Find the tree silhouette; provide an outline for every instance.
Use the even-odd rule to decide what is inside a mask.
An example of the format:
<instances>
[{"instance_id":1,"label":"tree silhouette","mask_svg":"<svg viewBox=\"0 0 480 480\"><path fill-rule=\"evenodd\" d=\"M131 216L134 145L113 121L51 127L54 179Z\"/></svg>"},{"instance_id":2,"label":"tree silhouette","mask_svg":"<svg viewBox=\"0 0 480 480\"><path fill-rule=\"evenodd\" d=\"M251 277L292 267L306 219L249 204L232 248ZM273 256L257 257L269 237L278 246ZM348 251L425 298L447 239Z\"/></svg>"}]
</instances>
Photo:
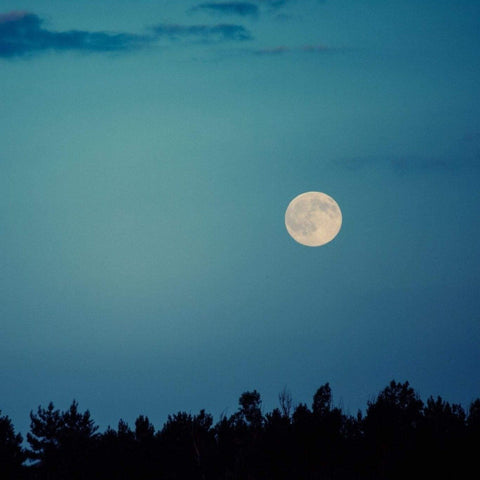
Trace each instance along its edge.
<instances>
[{"instance_id":1,"label":"tree silhouette","mask_svg":"<svg viewBox=\"0 0 480 480\"><path fill-rule=\"evenodd\" d=\"M239 411L240 419L244 421L248 427L255 429L261 428L263 422L263 418L261 410L261 405L262 403L260 394L255 390L242 393L239 399L239 404L240 406Z\"/></svg>"},{"instance_id":2,"label":"tree silhouette","mask_svg":"<svg viewBox=\"0 0 480 480\"><path fill-rule=\"evenodd\" d=\"M264 466L265 478L288 479L294 478L294 464L292 454L292 426L290 417L286 414L288 410L282 407L282 410L275 408L272 412L265 415L263 444Z\"/></svg>"},{"instance_id":3,"label":"tree silhouette","mask_svg":"<svg viewBox=\"0 0 480 480\"><path fill-rule=\"evenodd\" d=\"M36 415L30 412L31 425L30 426L31 432L27 433L27 440L31 447L27 452L28 457L34 460L38 460L40 465L45 469L49 468L54 469L57 460L60 443L61 415L59 410L55 408L51 401L47 408L38 407Z\"/></svg>"},{"instance_id":4,"label":"tree silhouette","mask_svg":"<svg viewBox=\"0 0 480 480\"><path fill-rule=\"evenodd\" d=\"M158 436L161 445L163 464L165 471L165 478L181 478L204 479L211 468L211 460L214 456L215 447L214 432L212 428L213 422L212 416L201 409L200 414L193 416L185 412L179 412L173 416L169 415L167 421Z\"/></svg>"},{"instance_id":5,"label":"tree silhouette","mask_svg":"<svg viewBox=\"0 0 480 480\"><path fill-rule=\"evenodd\" d=\"M432 397L428 398L424 411L424 420L423 425L424 429L422 443L425 447L423 454L430 467L426 473L431 477L442 478L457 478L462 476L460 473L461 466L464 462L464 445L466 430L466 415L463 409L460 405L450 404L439 396L435 399Z\"/></svg>"},{"instance_id":6,"label":"tree silhouette","mask_svg":"<svg viewBox=\"0 0 480 480\"><path fill-rule=\"evenodd\" d=\"M226 415L222 415L214 428L214 436L218 455L217 466L219 478L234 478L234 471L238 470L238 454L239 440L237 436L235 421L235 416L227 417Z\"/></svg>"},{"instance_id":7,"label":"tree silhouette","mask_svg":"<svg viewBox=\"0 0 480 480\"><path fill-rule=\"evenodd\" d=\"M25 453L21 445L23 440L21 434L15 434L14 427L9 417L7 416L2 416L0 410L0 478L19 478L22 470L22 464L26 458Z\"/></svg>"},{"instance_id":8,"label":"tree silhouette","mask_svg":"<svg viewBox=\"0 0 480 480\"><path fill-rule=\"evenodd\" d=\"M316 469L322 471L325 476L331 477L339 467L345 446L344 437L346 431L343 426L347 419L342 413L340 409L332 407L332 394L329 382L319 387L313 398L312 409L313 420L315 427L314 444L315 444L317 464Z\"/></svg>"},{"instance_id":9,"label":"tree silhouette","mask_svg":"<svg viewBox=\"0 0 480 480\"><path fill-rule=\"evenodd\" d=\"M39 405L36 415L30 412L31 423L30 432L26 435L31 448L28 452L29 457L38 461L37 465L42 475L46 478L69 478L73 479L88 478L89 463L94 446L94 441L98 427L95 426L88 410L83 413L78 412L78 403L74 400L67 411L61 412L50 402L46 410Z\"/></svg>"},{"instance_id":10,"label":"tree silhouette","mask_svg":"<svg viewBox=\"0 0 480 480\"><path fill-rule=\"evenodd\" d=\"M150 422L148 417L141 415L135 420L135 438L139 443L143 443L145 444L154 440L154 435L155 431L154 427Z\"/></svg>"},{"instance_id":11,"label":"tree silhouette","mask_svg":"<svg viewBox=\"0 0 480 480\"><path fill-rule=\"evenodd\" d=\"M278 399L279 397L279 402L281 411L283 416L286 417L290 418L293 408L293 401L291 393L288 391L286 387L280 392Z\"/></svg>"},{"instance_id":12,"label":"tree silhouette","mask_svg":"<svg viewBox=\"0 0 480 480\"><path fill-rule=\"evenodd\" d=\"M196 416L186 412L169 415L162 429L157 432L147 416L138 415L133 431L124 420L120 420L116 430L109 427L100 435L88 411L81 413L75 400L66 411L60 411L51 403L45 408L39 406L36 413L30 412L31 425L27 437L30 448L26 452L32 463L21 466L26 457L21 435L16 434L9 418L0 414L0 478L20 480L185 480L392 480L408 478L433 478L437 480L468 478L471 470L478 469L478 447L480 443L480 398L472 402L467 414L460 404L451 404L439 397L431 397L424 403L410 385L392 380L367 406L366 414L347 415L333 405L332 391L328 383L319 387L313 396L311 409L303 402L292 409L291 396L284 390L279 396L279 407L263 415L261 396L255 389L240 394L238 410L229 417L222 415L214 426L212 416L202 409Z\"/></svg>"},{"instance_id":13,"label":"tree silhouette","mask_svg":"<svg viewBox=\"0 0 480 480\"><path fill-rule=\"evenodd\" d=\"M465 439L466 446L465 451L466 459L465 468L468 472L473 469L478 469L478 445L480 445L480 398L475 400L470 404L469 411L466 422L466 441Z\"/></svg>"},{"instance_id":14,"label":"tree silhouette","mask_svg":"<svg viewBox=\"0 0 480 480\"><path fill-rule=\"evenodd\" d=\"M119 419L117 430L115 430L109 426L105 432L99 436L97 444L97 452L95 465L97 473L97 478L102 479L113 479L111 480L136 478L135 476L139 468L138 464L136 442L134 433L123 419Z\"/></svg>"},{"instance_id":15,"label":"tree silhouette","mask_svg":"<svg viewBox=\"0 0 480 480\"><path fill-rule=\"evenodd\" d=\"M378 396L375 402L368 402L367 413L364 423L365 434L371 462L372 473L380 478L404 478L410 474L418 459L417 432L422 419L423 404L418 395L410 386L408 382L398 383L393 380Z\"/></svg>"},{"instance_id":16,"label":"tree silhouette","mask_svg":"<svg viewBox=\"0 0 480 480\"><path fill-rule=\"evenodd\" d=\"M328 382L320 387L318 389L313 398L312 410L314 415L318 417L323 417L327 416L331 409L332 403L332 398L331 389Z\"/></svg>"},{"instance_id":17,"label":"tree silhouette","mask_svg":"<svg viewBox=\"0 0 480 480\"><path fill-rule=\"evenodd\" d=\"M292 416L292 449L293 461L296 466L298 474L298 478L308 478L312 473L314 469L314 460L316 456L315 441L315 425L312 413L305 403L299 403L295 409Z\"/></svg>"}]
</instances>

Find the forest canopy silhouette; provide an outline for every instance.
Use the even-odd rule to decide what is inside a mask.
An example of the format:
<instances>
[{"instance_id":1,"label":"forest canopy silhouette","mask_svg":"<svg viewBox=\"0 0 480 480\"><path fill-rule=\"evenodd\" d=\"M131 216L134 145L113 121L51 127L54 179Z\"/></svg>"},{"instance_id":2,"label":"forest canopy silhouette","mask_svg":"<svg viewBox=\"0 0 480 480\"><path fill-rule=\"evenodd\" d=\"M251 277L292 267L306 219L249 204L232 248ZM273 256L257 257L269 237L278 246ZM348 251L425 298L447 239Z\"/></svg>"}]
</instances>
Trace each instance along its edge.
<instances>
[{"instance_id":1,"label":"forest canopy silhouette","mask_svg":"<svg viewBox=\"0 0 480 480\"><path fill-rule=\"evenodd\" d=\"M169 416L161 429L156 430L146 415L139 415L132 427L120 418L116 429L109 427L103 432L99 431L88 410L81 412L75 399L67 410L61 411L51 403L30 413L30 429L24 443L9 417L0 413L0 479L193 479L205 480L308 479L389 479L414 478L450 479L467 478L467 472L478 471L476 457L480 443L480 399L474 400L466 411L460 404L452 404L439 397L429 397L425 403L408 382L400 383L393 380L368 404L364 414L360 410L354 417L333 404L331 388L328 382L317 389L310 406L304 403L294 405L291 394L285 389L279 394L279 406L268 412L263 413L261 395L255 390L241 393L237 411L230 416L222 415L215 424L212 415L203 410L196 414L180 412Z\"/></svg>"}]
</instances>

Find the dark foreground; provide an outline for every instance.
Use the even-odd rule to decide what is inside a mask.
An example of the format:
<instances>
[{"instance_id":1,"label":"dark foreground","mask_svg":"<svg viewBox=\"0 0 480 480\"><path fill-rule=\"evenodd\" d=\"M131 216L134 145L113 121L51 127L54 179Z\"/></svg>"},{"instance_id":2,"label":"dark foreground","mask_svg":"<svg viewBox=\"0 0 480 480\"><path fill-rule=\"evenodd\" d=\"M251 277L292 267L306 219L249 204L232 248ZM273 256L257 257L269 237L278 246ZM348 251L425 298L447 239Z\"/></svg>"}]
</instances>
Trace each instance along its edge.
<instances>
[{"instance_id":1,"label":"dark foreground","mask_svg":"<svg viewBox=\"0 0 480 480\"><path fill-rule=\"evenodd\" d=\"M448 479L475 478L479 475L480 433L480 399L474 400L466 412L461 405L449 403L438 397L423 402L409 384L392 381L373 401L368 402L365 415L349 416L333 405L329 383L318 388L310 408L305 403L294 406L288 391L279 394L279 407L266 414L262 414L260 394L256 391L246 392L240 396L238 412L229 417L224 416L215 425L211 415L202 410L197 415L181 412L170 416L161 430L156 431L148 418L140 415L132 429L121 419L116 430L111 428L100 434L88 410L81 413L75 400L67 411L60 411L51 404L32 413L30 431L27 435L28 449L22 449L22 435L16 434L9 418L0 414L0 479L73 479L243 480L398 479Z\"/></svg>"}]
</instances>

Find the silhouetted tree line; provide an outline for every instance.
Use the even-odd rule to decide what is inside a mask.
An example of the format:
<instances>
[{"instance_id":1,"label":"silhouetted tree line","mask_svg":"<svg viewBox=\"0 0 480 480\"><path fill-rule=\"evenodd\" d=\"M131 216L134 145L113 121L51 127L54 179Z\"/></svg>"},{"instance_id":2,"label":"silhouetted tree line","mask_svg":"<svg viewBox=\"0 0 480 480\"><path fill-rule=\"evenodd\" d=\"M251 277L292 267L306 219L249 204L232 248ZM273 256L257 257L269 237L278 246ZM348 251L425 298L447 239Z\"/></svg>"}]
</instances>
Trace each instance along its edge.
<instances>
[{"instance_id":1,"label":"silhouetted tree line","mask_svg":"<svg viewBox=\"0 0 480 480\"><path fill-rule=\"evenodd\" d=\"M370 479L450 479L475 478L479 475L478 458L480 451L480 399L474 400L466 413L461 405L448 403L440 397L430 397L425 404L408 383L391 382L367 407L365 414L348 415L332 404L332 394L328 383L321 386L314 395L311 407L303 403L294 406L290 395L285 389L279 396L279 407L268 413L262 413L260 393L248 390L240 396L238 411L230 416L223 415L215 425L211 415L202 410L197 415L181 412L169 416L162 429L157 431L146 416L140 415L132 428L121 419L116 429L109 427L100 434L88 410L81 413L75 400L67 411L60 411L51 403L30 413L31 425L27 436L28 448L23 448L21 435L15 433L11 419L0 414L0 479L124 479L195 480Z\"/></svg>"}]
</instances>

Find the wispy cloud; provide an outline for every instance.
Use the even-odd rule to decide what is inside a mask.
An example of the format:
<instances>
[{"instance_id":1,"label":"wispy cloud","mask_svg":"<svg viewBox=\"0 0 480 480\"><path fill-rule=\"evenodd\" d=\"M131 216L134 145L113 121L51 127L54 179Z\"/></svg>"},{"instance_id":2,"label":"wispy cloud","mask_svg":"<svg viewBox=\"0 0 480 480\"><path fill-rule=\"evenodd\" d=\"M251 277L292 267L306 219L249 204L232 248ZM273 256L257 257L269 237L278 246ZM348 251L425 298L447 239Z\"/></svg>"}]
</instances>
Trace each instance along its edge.
<instances>
[{"instance_id":1,"label":"wispy cloud","mask_svg":"<svg viewBox=\"0 0 480 480\"><path fill-rule=\"evenodd\" d=\"M11 57L49 50L65 51L70 50L90 52L107 52L124 51L141 47L152 40L145 36L126 33L111 33L103 31L92 32L81 30L73 30L62 32L49 30L43 27L43 20L35 14L26 12L12 12L0 15L0 57Z\"/></svg>"},{"instance_id":2,"label":"wispy cloud","mask_svg":"<svg viewBox=\"0 0 480 480\"><path fill-rule=\"evenodd\" d=\"M240 25L230 24L206 25L187 25L165 24L160 24L153 27L152 29L156 37L167 37L171 39L191 38L207 42L224 41L228 40L237 41L243 41L252 39L252 36L246 28Z\"/></svg>"},{"instance_id":3,"label":"wispy cloud","mask_svg":"<svg viewBox=\"0 0 480 480\"><path fill-rule=\"evenodd\" d=\"M203 11L208 13L212 13L224 15L254 16L257 16L259 12L259 8L256 4L248 2L210 2L206 3L202 3L192 8L191 11Z\"/></svg>"},{"instance_id":4,"label":"wispy cloud","mask_svg":"<svg viewBox=\"0 0 480 480\"><path fill-rule=\"evenodd\" d=\"M307 45L296 47L281 45L277 46L252 50L252 53L259 55L279 55L291 53L305 52L306 53L325 53L340 50L336 48L323 45Z\"/></svg>"},{"instance_id":5,"label":"wispy cloud","mask_svg":"<svg viewBox=\"0 0 480 480\"><path fill-rule=\"evenodd\" d=\"M286 4L291 2L293 0L258 0L259 2L260 3L266 5L270 7L277 8L284 6Z\"/></svg>"},{"instance_id":6,"label":"wispy cloud","mask_svg":"<svg viewBox=\"0 0 480 480\"><path fill-rule=\"evenodd\" d=\"M285 6L287 4L291 4L296 2L298 0L257 0L258 3L262 4L267 5L270 7L277 8ZM327 1L325 0L315 0L316 3L324 3ZM305 3L305 1L303 0L302 1Z\"/></svg>"},{"instance_id":7,"label":"wispy cloud","mask_svg":"<svg viewBox=\"0 0 480 480\"><path fill-rule=\"evenodd\" d=\"M160 24L152 27L147 34L142 35L123 32L90 31L82 30L57 31L44 28L44 21L36 14L28 12L11 12L0 15L0 58L13 58L48 51L114 52L124 52L148 46L162 38L167 38L171 40L184 39L195 40L202 43L251 40L252 36L246 28L240 25L228 24L198 25Z\"/></svg>"}]
</instances>

